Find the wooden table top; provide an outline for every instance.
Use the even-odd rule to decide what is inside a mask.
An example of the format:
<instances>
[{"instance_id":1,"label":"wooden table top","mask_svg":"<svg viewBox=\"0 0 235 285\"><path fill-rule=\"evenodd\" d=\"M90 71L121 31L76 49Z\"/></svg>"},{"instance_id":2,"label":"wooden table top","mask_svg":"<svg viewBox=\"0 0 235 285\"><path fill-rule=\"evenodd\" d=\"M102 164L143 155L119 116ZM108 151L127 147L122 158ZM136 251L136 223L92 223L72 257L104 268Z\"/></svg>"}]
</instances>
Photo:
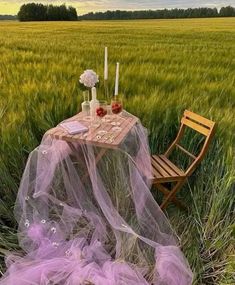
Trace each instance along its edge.
<instances>
[{"instance_id":1,"label":"wooden table top","mask_svg":"<svg viewBox=\"0 0 235 285\"><path fill-rule=\"evenodd\" d=\"M86 116L82 113L79 113L65 121L78 121L89 128L89 131L85 133L70 135L67 130L58 125L58 126L47 131L45 135L49 135L52 139L57 139L69 142L76 142L95 145L96 146L107 148L117 148L121 143L127 135L128 133L137 122L139 119L133 116L128 116L124 114L122 115L118 115L114 117L113 115L109 116L106 122L102 121L102 122L98 127L91 126L91 122L86 120ZM115 127L111 124L113 121L121 123L120 124L121 131L113 131L112 128ZM105 130L106 132L101 133Z\"/></svg>"}]
</instances>

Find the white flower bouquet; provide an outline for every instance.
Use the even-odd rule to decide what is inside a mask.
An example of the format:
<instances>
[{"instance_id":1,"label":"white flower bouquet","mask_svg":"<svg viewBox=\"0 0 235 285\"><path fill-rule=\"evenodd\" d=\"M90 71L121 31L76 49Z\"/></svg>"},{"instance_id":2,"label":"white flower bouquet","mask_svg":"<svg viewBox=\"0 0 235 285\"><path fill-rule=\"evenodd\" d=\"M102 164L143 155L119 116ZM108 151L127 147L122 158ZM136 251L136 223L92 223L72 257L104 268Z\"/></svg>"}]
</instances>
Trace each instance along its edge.
<instances>
[{"instance_id":1,"label":"white flower bouquet","mask_svg":"<svg viewBox=\"0 0 235 285\"><path fill-rule=\"evenodd\" d=\"M87 70L85 70L83 74L80 77L80 78L79 82L85 86L85 87L90 88L95 87L96 83L100 82L99 81L99 77L93 70L89 69Z\"/></svg>"}]
</instances>

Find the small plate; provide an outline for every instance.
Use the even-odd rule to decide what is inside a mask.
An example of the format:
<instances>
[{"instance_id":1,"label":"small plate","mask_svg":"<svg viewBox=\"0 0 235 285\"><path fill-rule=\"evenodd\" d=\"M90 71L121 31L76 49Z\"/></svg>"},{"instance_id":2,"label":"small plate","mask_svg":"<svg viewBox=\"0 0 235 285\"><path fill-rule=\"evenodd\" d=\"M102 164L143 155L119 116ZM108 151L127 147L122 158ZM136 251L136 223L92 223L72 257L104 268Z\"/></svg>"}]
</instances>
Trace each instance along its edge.
<instances>
[{"instance_id":1,"label":"small plate","mask_svg":"<svg viewBox=\"0 0 235 285\"><path fill-rule=\"evenodd\" d=\"M93 120L92 116L86 116L81 119L88 122L91 122Z\"/></svg>"},{"instance_id":2,"label":"small plate","mask_svg":"<svg viewBox=\"0 0 235 285\"><path fill-rule=\"evenodd\" d=\"M112 129L112 131L116 132L120 132L122 129L122 128L118 126L114 126Z\"/></svg>"},{"instance_id":3,"label":"small plate","mask_svg":"<svg viewBox=\"0 0 235 285\"><path fill-rule=\"evenodd\" d=\"M117 122L113 121L112 123L111 121L111 125L116 126L120 126L120 122Z\"/></svg>"},{"instance_id":4,"label":"small plate","mask_svg":"<svg viewBox=\"0 0 235 285\"><path fill-rule=\"evenodd\" d=\"M97 132L98 135L102 135L107 134L107 131L105 130L101 130Z\"/></svg>"}]
</instances>

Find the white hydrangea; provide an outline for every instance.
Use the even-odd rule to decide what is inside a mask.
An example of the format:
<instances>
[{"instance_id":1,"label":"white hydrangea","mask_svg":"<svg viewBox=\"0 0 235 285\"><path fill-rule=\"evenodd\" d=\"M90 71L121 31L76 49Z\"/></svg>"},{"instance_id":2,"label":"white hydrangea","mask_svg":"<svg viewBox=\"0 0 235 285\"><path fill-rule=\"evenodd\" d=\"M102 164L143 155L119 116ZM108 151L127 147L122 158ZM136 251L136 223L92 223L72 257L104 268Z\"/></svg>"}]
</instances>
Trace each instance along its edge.
<instances>
[{"instance_id":1,"label":"white hydrangea","mask_svg":"<svg viewBox=\"0 0 235 285\"><path fill-rule=\"evenodd\" d=\"M90 88L94 87L97 82L99 82L98 75L92 70L89 69L85 71L84 72L80 77L80 78L79 82L81 83L85 85L83 86Z\"/></svg>"}]
</instances>

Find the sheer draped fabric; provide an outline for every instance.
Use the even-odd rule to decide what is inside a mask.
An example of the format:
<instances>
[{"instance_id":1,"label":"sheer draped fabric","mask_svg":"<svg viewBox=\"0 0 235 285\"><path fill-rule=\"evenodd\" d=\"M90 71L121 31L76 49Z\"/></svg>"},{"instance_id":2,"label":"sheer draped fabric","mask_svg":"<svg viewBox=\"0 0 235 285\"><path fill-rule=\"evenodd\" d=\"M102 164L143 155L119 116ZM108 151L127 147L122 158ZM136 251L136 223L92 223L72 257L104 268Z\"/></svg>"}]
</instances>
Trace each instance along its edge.
<instances>
[{"instance_id":1,"label":"sheer draped fabric","mask_svg":"<svg viewBox=\"0 0 235 285\"><path fill-rule=\"evenodd\" d=\"M0 285L25 285L29 284L50 285L153 285L192 285L192 273L185 258L180 250L178 241L167 219L150 193L151 179L151 167L147 133L139 121L129 133L118 149L105 149L82 143L70 143L60 140L54 140L45 135L40 145L30 155L22 179L15 206L15 216L19 224L18 235L20 245L23 249L22 253L8 255L6 259L8 269L0 281Z\"/></svg>"}]
</instances>

